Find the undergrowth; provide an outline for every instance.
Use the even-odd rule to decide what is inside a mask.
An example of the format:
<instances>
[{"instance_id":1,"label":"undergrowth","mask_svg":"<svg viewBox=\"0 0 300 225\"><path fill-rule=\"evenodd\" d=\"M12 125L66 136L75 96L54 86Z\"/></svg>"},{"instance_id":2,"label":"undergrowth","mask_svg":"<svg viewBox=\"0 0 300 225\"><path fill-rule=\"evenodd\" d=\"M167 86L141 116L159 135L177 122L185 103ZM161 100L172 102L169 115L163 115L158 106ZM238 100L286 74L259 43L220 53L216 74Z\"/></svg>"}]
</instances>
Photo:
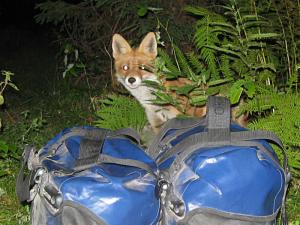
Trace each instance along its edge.
<instances>
[{"instance_id":1,"label":"undergrowth","mask_svg":"<svg viewBox=\"0 0 300 225\"><path fill-rule=\"evenodd\" d=\"M244 108L247 111L251 114L257 114L258 112L261 114L259 118L253 121L249 124L249 128L254 129L260 129L272 131L277 134L282 141L287 151L290 166L293 176L300 178L300 141L299 137L300 129L300 100L299 102L300 96L296 94L284 94L280 95L276 94L265 96L259 96L255 99L248 103Z\"/></svg>"}]
</instances>

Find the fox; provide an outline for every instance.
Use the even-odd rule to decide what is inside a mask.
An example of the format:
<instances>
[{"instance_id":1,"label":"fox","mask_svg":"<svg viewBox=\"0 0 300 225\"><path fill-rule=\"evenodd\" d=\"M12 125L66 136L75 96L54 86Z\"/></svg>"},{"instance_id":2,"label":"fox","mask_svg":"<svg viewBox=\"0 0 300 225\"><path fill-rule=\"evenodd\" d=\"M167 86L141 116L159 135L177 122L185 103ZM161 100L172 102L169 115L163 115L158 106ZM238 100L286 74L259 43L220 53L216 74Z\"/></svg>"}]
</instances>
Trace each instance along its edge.
<instances>
[{"instance_id":1,"label":"fox","mask_svg":"<svg viewBox=\"0 0 300 225\"><path fill-rule=\"evenodd\" d=\"M143 107L145 110L146 116L151 127L154 133L158 133L165 122L182 114L174 105L157 105L152 102L156 97L154 93L155 89L145 84L145 81L150 81L159 82L158 77L150 70L147 68L153 68L153 64L158 54L156 37L154 32L149 32L144 38L137 48L132 48L128 42L119 34L114 34L112 40L112 50L114 61L115 76L118 80ZM188 104L188 99L185 97L180 97L179 101L185 109L185 114L189 116L198 117L202 117L206 115L206 106L192 106ZM163 86L167 87L174 86L180 87L190 82L188 79L182 78L175 80L163 80Z\"/></svg>"}]
</instances>

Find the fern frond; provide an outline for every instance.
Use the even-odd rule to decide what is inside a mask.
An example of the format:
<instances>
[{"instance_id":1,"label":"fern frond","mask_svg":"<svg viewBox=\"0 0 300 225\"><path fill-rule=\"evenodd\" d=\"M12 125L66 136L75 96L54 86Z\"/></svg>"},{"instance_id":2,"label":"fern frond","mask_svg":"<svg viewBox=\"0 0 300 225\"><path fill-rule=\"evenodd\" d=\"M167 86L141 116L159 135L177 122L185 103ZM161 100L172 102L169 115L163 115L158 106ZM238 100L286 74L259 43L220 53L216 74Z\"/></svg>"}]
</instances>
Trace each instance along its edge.
<instances>
[{"instance_id":1,"label":"fern frond","mask_svg":"<svg viewBox=\"0 0 300 225\"><path fill-rule=\"evenodd\" d=\"M227 55L224 54L220 57L221 61L220 69L223 74L224 77L227 78L233 78L233 73L230 67L230 64L229 59Z\"/></svg>"},{"instance_id":2,"label":"fern frond","mask_svg":"<svg viewBox=\"0 0 300 225\"><path fill-rule=\"evenodd\" d=\"M300 176L300 152L298 151L300 147L300 141L299 137L300 129L300 113L299 115L300 107L300 98L299 94L287 94L281 95L274 93L273 94L262 96L260 96L246 103L248 110L251 106L254 113L259 107L259 111L260 110L267 106L273 108L272 113L268 115L250 123L249 126L252 129L263 129L272 131L278 135L282 141L284 145L288 150L287 152L289 160L289 165L294 176ZM282 154L277 150L278 155Z\"/></svg>"},{"instance_id":3,"label":"fern frond","mask_svg":"<svg viewBox=\"0 0 300 225\"><path fill-rule=\"evenodd\" d=\"M187 6L184 8L184 12L185 11L194 15L200 16L204 16L211 15L212 13L212 12L206 9L201 7Z\"/></svg>"},{"instance_id":4,"label":"fern frond","mask_svg":"<svg viewBox=\"0 0 300 225\"><path fill-rule=\"evenodd\" d=\"M106 99L99 101L100 109L96 113L97 119L94 124L99 127L115 130L123 128L131 127L135 129L140 132L141 132L147 122L147 119L143 108L134 98L119 95L111 94L113 95L108 95Z\"/></svg>"},{"instance_id":5,"label":"fern frond","mask_svg":"<svg viewBox=\"0 0 300 225\"><path fill-rule=\"evenodd\" d=\"M251 34L248 36L248 40L250 41L255 40L270 39L272 39L280 37L280 35L276 33L258 33L256 34Z\"/></svg>"},{"instance_id":6,"label":"fern frond","mask_svg":"<svg viewBox=\"0 0 300 225\"><path fill-rule=\"evenodd\" d=\"M199 56L195 55L196 54L192 52L187 55L188 57L188 59L191 65L195 71L196 75L200 75L203 70L204 70L204 66L201 61L200 62Z\"/></svg>"},{"instance_id":7,"label":"fern frond","mask_svg":"<svg viewBox=\"0 0 300 225\"><path fill-rule=\"evenodd\" d=\"M194 78L196 76L190 67L190 66L185 56L182 51L177 47L179 46L174 45L174 50L177 57L178 62L181 70L182 70L183 74L180 76L186 77L190 79Z\"/></svg>"},{"instance_id":8,"label":"fern frond","mask_svg":"<svg viewBox=\"0 0 300 225\"><path fill-rule=\"evenodd\" d=\"M158 54L159 56L162 60L165 65L167 70L170 70L168 71L162 71L165 72L169 72L175 76L176 77L178 77L180 75L180 71L178 67L175 64L169 55L162 49L158 49Z\"/></svg>"},{"instance_id":9,"label":"fern frond","mask_svg":"<svg viewBox=\"0 0 300 225\"><path fill-rule=\"evenodd\" d=\"M257 21L258 19L261 20L265 20L265 18L259 15L256 15L251 14L247 15L243 15L241 16L242 20L241 21L243 24L249 21Z\"/></svg>"}]
</instances>

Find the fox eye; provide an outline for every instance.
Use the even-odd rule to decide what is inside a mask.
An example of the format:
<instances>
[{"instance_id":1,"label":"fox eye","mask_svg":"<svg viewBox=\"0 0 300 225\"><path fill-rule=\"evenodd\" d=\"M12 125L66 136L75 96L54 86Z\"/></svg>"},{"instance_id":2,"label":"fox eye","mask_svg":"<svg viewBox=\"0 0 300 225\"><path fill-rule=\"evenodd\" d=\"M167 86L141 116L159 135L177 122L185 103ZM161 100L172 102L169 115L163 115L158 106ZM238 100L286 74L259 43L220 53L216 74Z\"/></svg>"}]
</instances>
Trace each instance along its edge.
<instances>
[{"instance_id":1,"label":"fox eye","mask_svg":"<svg viewBox=\"0 0 300 225\"><path fill-rule=\"evenodd\" d=\"M144 65L140 65L140 67L138 67L142 70L145 70L145 66Z\"/></svg>"},{"instance_id":2,"label":"fox eye","mask_svg":"<svg viewBox=\"0 0 300 225\"><path fill-rule=\"evenodd\" d=\"M126 71L130 68L129 67L128 65L123 65L123 67L122 67L124 71Z\"/></svg>"}]
</instances>

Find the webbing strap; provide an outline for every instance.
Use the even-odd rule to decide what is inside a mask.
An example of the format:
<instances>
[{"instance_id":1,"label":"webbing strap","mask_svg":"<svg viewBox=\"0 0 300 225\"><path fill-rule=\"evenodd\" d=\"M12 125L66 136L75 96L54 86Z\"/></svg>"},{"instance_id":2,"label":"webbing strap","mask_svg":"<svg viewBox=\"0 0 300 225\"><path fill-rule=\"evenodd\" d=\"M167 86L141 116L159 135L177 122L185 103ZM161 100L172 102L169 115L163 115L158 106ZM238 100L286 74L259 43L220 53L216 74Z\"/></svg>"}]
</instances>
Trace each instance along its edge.
<instances>
[{"instance_id":1,"label":"webbing strap","mask_svg":"<svg viewBox=\"0 0 300 225\"><path fill-rule=\"evenodd\" d=\"M283 166L286 171L287 169L288 163L285 150L279 138L273 133L269 131L262 131L258 130L256 131L249 131L231 132L230 135L229 140L225 141L212 141L209 137L208 132L203 132L192 135L188 137L183 141L176 145L171 149L164 154L159 159L158 157L157 163L159 164L163 162L169 158L175 155L180 153L180 159L184 160L188 156L201 147L209 146L213 146L234 145L233 142L245 141L262 140L266 140L270 141L279 146L283 153L284 157L284 164ZM188 152L184 151L190 146L194 146L193 149Z\"/></svg>"},{"instance_id":2,"label":"webbing strap","mask_svg":"<svg viewBox=\"0 0 300 225\"><path fill-rule=\"evenodd\" d=\"M60 145L69 138L74 136L78 136L87 137L91 140L102 140L109 134L110 130L102 129L85 129L81 127L76 127L69 130L71 131L63 135L51 146L49 151L49 155L54 154ZM48 155L44 156L47 157Z\"/></svg>"},{"instance_id":3,"label":"webbing strap","mask_svg":"<svg viewBox=\"0 0 300 225\"><path fill-rule=\"evenodd\" d=\"M120 129L115 131L111 131L109 134L109 136L124 136L129 138L136 142L136 143L140 145L141 144L141 140L140 136L137 132L137 131L131 128L122 128L124 129Z\"/></svg>"},{"instance_id":4,"label":"webbing strap","mask_svg":"<svg viewBox=\"0 0 300 225\"><path fill-rule=\"evenodd\" d=\"M78 160L80 161L77 161L75 168L74 166L74 171L81 171L89 168L96 165L103 164L115 164L119 165L128 166L139 168L144 170L154 175L155 176L157 176L155 171L147 164L140 161L135 160L131 159L122 159L114 157L104 154L100 154L96 159L95 161L95 157L92 157L84 159L84 161Z\"/></svg>"},{"instance_id":5,"label":"webbing strap","mask_svg":"<svg viewBox=\"0 0 300 225\"><path fill-rule=\"evenodd\" d=\"M156 158L160 153L160 151L158 151L160 145L167 142L170 137L170 140L173 136L173 135L166 136L166 135L169 131L174 129L177 130L174 134L174 136L176 136L180 135L181 133L200 125L203 125L203 120L199 120L199 118L192 118L184 119L174 118L170 120L169 120L164 124L159 133L154 138L149 146L146 150L146 151L152 158Z\"/></svg>"},{"instance_id":6,"label":"webbing strap","mask_svg":"<svg viewBox=\"0 0 300 225\"><path fill-rule=\"evenodd\" d=\"M109 130L105 129L93 128L89 129L85 129L81 127L76 127L71 129L71 131L63 135L50 147L49 154L43 157L47 157L47 156L55 153L57 148L65 141L69 138L75 136L79 136L86 137L91 140L96 140L100 141L104 140L107 136L113 137L124 136L129 138L133 140L137 143L140 144L140 138L138 133L134 130L130 128L127 128L114 131Z\"/></svg>"},{"instance_id":7,"label":"webbing strap","mask_svg":"<svg viewBox=\"0 0 300 225\"><path fill-rule=\"evenodd\" d=\"M97 158L98 156L101 152L104 140L92 140L85 138L83 138L80 143L80 147L79 156L76 161L83 160L87 158Z\"/></svg>"},{"instance_id":8,"label":"webbing strap","mask_svg":"<svg viewBox=\"0 0 300 225\"><path fill-rule=\"evenodd\" d=\"M107 155L101 153L103 145L105 138L110 137L115 137L124 136L129 138L133 140L138 143L140 143L140 138L137 132L130 128L121 129L116 131L112 131L103 129L85 129L78 127L79 128L74 128L69 132L62 136L51 148L55 150L65 141L69 138L73 136L81 136L82 138L80 145L79 155L75 163L75 168L71 171L80 171L91 167L98 164L105 163L109 163L135 167L143 169L152 174L156 173L150 166L145 163L130 159L121 159L117 158Z\"/></svg>"},{"instance_id":9,"label":"webbing strap","mask_svg":"<svg viewBox=\"0 0 300 225\"><path fill-rule=\"evenodd\" d=\"M231 115L230 102L227 98L219 96L210 96L208 97L207 108L207 113L206 120L207 118L208 138L207 136L209 142L218 141L226 141L230 139L230 125Z\"/></svg>"}]
</instances>

